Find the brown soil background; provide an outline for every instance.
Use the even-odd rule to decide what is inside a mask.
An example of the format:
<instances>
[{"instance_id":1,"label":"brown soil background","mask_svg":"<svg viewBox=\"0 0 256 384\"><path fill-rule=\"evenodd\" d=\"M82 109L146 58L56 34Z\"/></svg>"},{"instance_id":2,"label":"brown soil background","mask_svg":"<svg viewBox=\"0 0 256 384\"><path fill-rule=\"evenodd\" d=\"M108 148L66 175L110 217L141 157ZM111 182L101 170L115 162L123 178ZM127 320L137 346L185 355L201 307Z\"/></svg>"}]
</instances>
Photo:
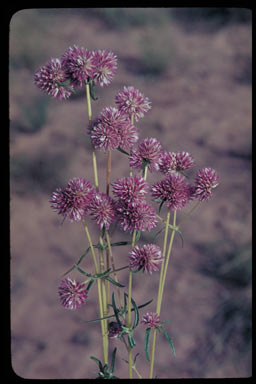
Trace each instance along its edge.
<instances>
[{"instance_id":1,"label":"brown soil background","mask_svg":"<svg viewBox=\"0 0 256 384\"><path fill-rule=\"evenodd\" d=\"M177 358L173 357L165 339L158 337L155 371L158 378L216 378L247 377L251 375L251 138L252 110L251 66L252 44L251 13L245 9L175 9L171 8L91 9L62 9L26 9L13 15L10 25L10 109L11 255L11 355L13 371L21 377L39 379L94 378L97 365L88 357L92 355L102 359L99 324L85 324L84 320L94 319L99 316L95 288L91 290L87 305L74 313L60 307L57 290L62 274L76 262L88 245L81 226L67 222L61 225L61 219L50 208L48 201L52 192L73 177L84 177L93 182L89 141L86 133L87 123L87 111L85 95L81 92L62 102L50 98L35 87L33 80L34 72L52 57L60 57L66 48L74 44L80 45L92 50L101 49L112 50L118 57L118 72L110 86L96 89L99 99L92 104L94 118L106 106L114 105L114 95L125 85L134 85L152 100L152 110L138 122L141 138L155 136L170 151L188 151L196 158L196 166L191 173L191 178L198 168L208 166L216 169L222 181L210 201L203 204L183 227L184 247L177 235L169 268L161 319L172 320L166 326L174 342ZM150 276L141 274L134 277L133 296L139 304L156 297L158 274ZM144 329L141 325L135 332L138 370L146 379L149 367L143 351ZM110 342L110 352L117 346L116 375L121 378L127 377L129 366L122 360L127 358L125 350L118 339ZM116 151L113 155L112 180L127 174L127 162L124 155ZM97 152L101 191L105 189L106 155ZM116 266L126 265L129 247L115 248ZM140 243L150 242L160 226L156 230L141 236ZM88 271L93 271L91 260L88 256L81 266ZM128 240L129 236L117 230L114 240ZM96 224L89 222L93 240L97 242ZM161 176L150 173L148 180L150 185ZM142 312L155 310L155 301ZM119 279L126 284L127 278L124 272ZM81 279L79 272L73 272L72 277ZM187 208L178 215L178 220L187 212ZM161 235L156 243L161 246Z\"/></svg>"}]
</instances>

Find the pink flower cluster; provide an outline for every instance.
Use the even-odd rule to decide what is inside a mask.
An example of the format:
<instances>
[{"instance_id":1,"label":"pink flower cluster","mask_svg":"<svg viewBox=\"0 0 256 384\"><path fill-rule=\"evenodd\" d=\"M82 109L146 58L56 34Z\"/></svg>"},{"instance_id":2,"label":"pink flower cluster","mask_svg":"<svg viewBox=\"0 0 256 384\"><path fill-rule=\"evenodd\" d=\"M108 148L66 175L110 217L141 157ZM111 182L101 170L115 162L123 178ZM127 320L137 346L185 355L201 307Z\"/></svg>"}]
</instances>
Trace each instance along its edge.
<instances>
[{"instance_id":1,"label":"pink flower cluster","mask_svg":"<svg viewBox=\"0 0 256 384\"><path fill-rule=\"evenodd\" d=\"M68 99L76 87L83 87L86 81L90 80L102 87L110 84L117 71L117 57L113 52L104 50L93 51L74 45L73 47L69 47L64 53L61 58L52 59L39 69L34 76L35 85L39 87L43 91L54 98L63 99Z\"/></svg>"}]
</instances>

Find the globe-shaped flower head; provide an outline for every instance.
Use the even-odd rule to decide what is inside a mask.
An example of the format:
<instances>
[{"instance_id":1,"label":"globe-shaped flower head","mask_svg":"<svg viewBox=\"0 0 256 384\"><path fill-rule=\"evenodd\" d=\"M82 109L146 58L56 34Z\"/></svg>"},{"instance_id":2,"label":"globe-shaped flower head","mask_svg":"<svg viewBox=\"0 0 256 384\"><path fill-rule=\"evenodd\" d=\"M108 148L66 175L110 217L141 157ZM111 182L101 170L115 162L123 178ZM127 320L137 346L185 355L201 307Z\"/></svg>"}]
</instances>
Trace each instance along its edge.
<instances>
[{"instance_id":1,"label":"globe-shaped flower head","mask_svg":"<svg viewBox=\"0 0 256 384\"><path fill-rule=\"evenodd\" d=\"M93 58L94 57L93 52L81 47L74 45L73 47L69 47L64 53L62 57L62 64L66 69L70 76L74 85L78 87L83 87L87 79L93 77L95 70L95 66Z\"/></svg>"},{"instance_id":2,"label":"globe-shaped flower head","mask_svg":"<svg viewBox=\"0 0 256 384\"><path fill-rule=\"evenodd\" d=\"M75 221L77 222L81 221L83 217L87 212L89 206L91 202L95 195L95 190L89 182L82 178L74 178L68 182L67 186L63 189L59 188L54 192L53 191L52 196L50 202L52 209L59 214L69 218L71 222Z\"/></svg>"},{"instance_id":3,"label":"globe-shaped flower head","mask_svg":"<svg viewBox=\"0 0 256 384\"><path fill-rule=\"evenodd\" d=\"M159 314L152 312L147 312L143 317L141 321L141 323L150 328L157 328L159 326L160 322Z\"/></svg>"},{"instance_id":4,"label":"globe-shaped flower head","mask_svg":"<svg viewBox=\"0 0 256 384\"><path fill-rule=\"evenodd\" d=\"M59 99L68 99L73 91L73 86L65 84L68 82L69 84L69 75L62 64L60 60L56 58L57 59L51 59L47 64L43 66L35 73L34 80L36 86L51 97Z\"/></svg>"},{"instance_id":5,"label":"globe-shaped flower head","mask_svg":"<svg viewBox=\"0 0 256 384\"><path fill-rule=\"evenodd\" d=\"M103 229L104 225L107 230L108 230L111 223L114 221L115 217L115 205L113 199L107 195L103 193L96 193L96 194L91 203L89 207L89 213L96 222L100 229Z\"/></svg>"},{"instance_id":6,"label":"globe-shaped flower head","mask_svg":"<svg viewBox=\"0 0 256 384\"><path fill-rule=\"evenodd\" d=\"M133 269L141 269L144 271L142 272L147 272L151 275L153 271L158 271L161 264L164 259L163 258L161 254L161 250L157 245L153 244L148 244L141 246L137 246L132 249L129 254L130 268Z\"/></svg>"},{"instance_id":7,"label":"globe-shaped flower head","mask_svg":"<svg viewBox=\"0 0 256 384\"><path fill-rule=\"evenodd\" d=\"M115 98L115 101L120 111L126 114L131 118L132 114L137 122L141 118L143 118L145 113L151 109L151 103L148 98L143 95L140 91L136 89L132 86L127 86L129 87L124 86L124 88L118 92Z\"/></svg>"},{"instance_id":8,"label":"globe-shaped flower head","mask_svg":"<svg viewBox=\"0 0 256 384\"><path fill-rule=\"evenodd\" d=\"M191 198L191 192L192 190L190 186L187 182L184 176L178 173L169 173L166 178L161 181L154 184L151 189L153 199L159 199L163 201L161 202L166 202L167 207L173 210L178 210L185 206Z\"/></svg>"},{"instance_id":9,"label":"globe-shaped flower head","mask_svg":"<svg viewBox=\"0 0 256 384\"><path fill-rule=\"evenodd\" d=\"M210 168L203 168L198 171L195 178L195 191L194 193L195 197L198 197L200 201L208 201L212 194L212 189L218 186L219 182L219 177L214 169Z\"/></svg>"},{"instance_id":10,"label":"globe-shaped flower head","mask_svg":"<svg viewBox=\"0 0 256 384\"><path fill-rule=\"evenodd\" d=\"M59 295L61 304L64 308L72 310L75 310L79 308L84 304L86 303L87 296L88 292L86 289L84 284L74 280L68 277L61 281L61 283L58 290Z\"/></svg>"},{"instance_id":11,"label":"globe-shaped flower head","mask_svg":"<svg viewBox=\"0 0 256 384\"><path fill-rule=\"evenodd\" d=\"M128 205L133 205L140 201L144 201L144 199L148 191L148 185L144 178L135 175L133 176L125 177L117 179L112 185L113 191L114 196L119 200L123 201Z\"/></svg>"},{"instance_id":12,"label":"globe-shaped flower head","mask_svg":"<svg viewBox=\"0 0 256 384\"><path fill-rule=\"evenodd\" d=\"M147 164L148 168L150 172L157 171L159 168L159 160L162 147L158 140L154 138L146 138L139 144L138 149L134 150L131 151L131 154L129 159L131 168L132 167L141 169L143 165L143 164Z\"/></svg>"},{"instance_id":13,"label":"globe-shaped flower head","mask_svg":"<svg viewBox=\"0 0 256 384\"><path fill-rule=\"evenodd\" d=\"M95 84L99 84L102 88L105 85L109 85L111 82L117 71L117 57L113 52L104 50L99 50L93 53L93 63L95 67L94 74L93 72L93 77Z\"/></svg>"}]
</instances>

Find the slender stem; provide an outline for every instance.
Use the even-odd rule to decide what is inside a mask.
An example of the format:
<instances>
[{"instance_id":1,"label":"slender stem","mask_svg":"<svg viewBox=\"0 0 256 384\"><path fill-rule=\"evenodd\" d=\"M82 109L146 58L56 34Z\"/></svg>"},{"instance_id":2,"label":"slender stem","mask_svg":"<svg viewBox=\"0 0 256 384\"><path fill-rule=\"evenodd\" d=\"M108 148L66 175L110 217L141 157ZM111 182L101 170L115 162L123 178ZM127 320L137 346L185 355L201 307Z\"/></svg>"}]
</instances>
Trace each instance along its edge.
<instances>
[{"instance_id":1,"label":"slender stem","mask_svg":"<svg viewBox=\"0 0 256 384\"><path fill-rule=\"evenodd\" d=\"M93 259L96 274L97 273L100 272L99 271L95 253L94 249L90 235L88 228L85 222L84 223L84 230L86 234L89 244ZM105 330L104 323L102 320L101 323L102 340L103 348L104 362L108 364L108 355L106 345L106 340L107 334ZM97 279L98 296L99 304L100 318L104 317L103 312L103 303L102 296L101 283L100 279Z\"/></svg>"},{"instance_id":2,"label":"slender stem","mask_svg":"<svg viewBox=\"0 0 256 384\"><path fill-rule=\"evenodd\" d=\"M142 379L142 377L139 373L135 365L133 363L132 368L135 372L137 374L138 378ZM127 351L129 351L129 346L128 346L126 341L123 335L121 338L121 339L123 342L125 346Z\"/></svg>"},{"instance_id":3,"label":"slender stem","mask_svg":"<svg viewBox=\"0 0 256 384\"><path fill-rule=\"evenodd\" d=\"M131 117L131 124L134 125L134 115L132 112ZM129 175L132 176L133 174L132 168L130 165L129 170Z\"/></svg>"},{"instance_id":4,"label":"slender stem","mask_svg":"<svg viewBox=\"0 0 256 384\"><path fill-rule=\"evenodd\" d=\"M106 183L106 194L109 195L110 182L111 168L111 155L112 153L109 149L107 159L107 166Z\"/></svg>"},{"instance_id":5,"label":"slender stem","mask_svg":"<svg viewBox=\"0 0 256 384\"><path fill-rule=\"evenodd\" d=\"M91 104L90 91L90 87L88 83L86 83L86 94L88 110L89 129L93 128L92 127L92 113ZM97 167L96 156L94 148L92 146L92 157L94 176L94 180L96 191L99 191L99 187L98 176Z\"/></svg>"},{"instance_id":6,"label":"slender stem","mask_svg":"<svg viewBox=\"0 0 256 384\"><path fill-rule=\"evenodd\" d=\"M113 255L112 250L110 239L110 237L108 232L106 229L106 237L108 248L108 250L110 258L112 269L113 274L114 272L114 278L117 283L118 283L118 279L116 271L118 271L119 270L115 270L114 259ZM121 307L122 305L121 295L119 287L117 287L118 294L120 305ZM109 266L106 267L109 268ZM124 268L119 269L120 270ZM123 267L126 268L128 267Z\"/></svg>"},{"instance_id":7,"label":"slender stem","mask_svg":"<svg viewBox=\"0 0 256 384\"><path fill-rule=\"evenodd\" d=\"M132 288L132 274L133 276L131 269L129 269L129 274L128 293L128 318L127 327L130 328L131 326L131 306ZM128 354L129 372L129 378L132 378L132 368L133 364L132 357L132 349L129 344L128 349ZM135 246L136 230L133 231L132 240L132 248Z\"/></svg>"},{"instance_id":8,"label":"slender stem","mask_svg":"<svg viewBox=\"0 0 256 384\"><path fill-rule=\"evenodd\" d=\"M161 267L159 283L158 291L157 304L156 313L160 314L161 306L163 295L164 284L165 282L168 264L173 243L174 236L176 231L174 230L173 230L171 235L167 256L165 260L164 258L164 260ZM156 340L157 330L158 329L154 328L153 333L152 350L150 366L149 378L152 378L153 376L154 360L155 356ZM163 257L165 258L165 255L167 247L167 241L169 225L170 213L170 211L168 211L166 222L165 231L164 243L163 248ZM174 211L173 225L175 228L176 224L176 211Z\"/></svg>"},{"instance_id":9,"label":"slender stem","mask_svg":"<svg viewBox=\"0 0 256 384\"><path fill-rule=\"evenodd\" d=\"M146 180L147 176L148 166L146 166L144 172L144 180Z\"/></svg>"}]
</instances>

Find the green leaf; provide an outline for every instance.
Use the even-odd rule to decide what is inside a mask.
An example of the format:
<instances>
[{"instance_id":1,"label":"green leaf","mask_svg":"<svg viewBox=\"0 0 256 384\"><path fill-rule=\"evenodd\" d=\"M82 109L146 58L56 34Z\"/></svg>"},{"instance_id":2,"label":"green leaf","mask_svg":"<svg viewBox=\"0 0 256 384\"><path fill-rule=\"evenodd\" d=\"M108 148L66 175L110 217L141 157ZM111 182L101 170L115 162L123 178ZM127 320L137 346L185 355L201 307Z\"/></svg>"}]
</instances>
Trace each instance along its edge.
<instances>
[{"instance_id":1,"label":"green leaf","mask_svg":"<svg viewBox=\"0 0 256 384\"><path fill-rule=\"evenodd\" d=\"M141 235L141 231L137 231L136 233L135 240L135 245L139 240Z\"/></svg>"},{"instance_id":2,"label":"green leaf","mask_svg":"<svg viewBox=\"0 0 256 384\"><path fill-rule=\"evenodd\" d=\"M127 241L119 241L121 242L111 243L112 248L113 247L118 246L125 246L131 244L131 242Z\"/></svg>"},{"instance_id":3,"label":"green leaf","mask_svg":"<svg viewBox=\"0 0 256 384\"><path fill-rule=\"evenodd\" d=\"M147 328L145 332L144 347L144 349L147 361L151 362L150 361L150 359L148 351L149 343L149 339L151 328Z\"/></svg>"},{"instance_id":4,"label":"green leaf","mask_svg":"<svg viewBox=\"0 0 256 384\"><path fill-rule=\"evenodd\" d=\"M101 321L107 319L109 319L115 317L115 315L109 315L101 318L93 319L95 320L83 321L86 323L91 323Z\"/></svg>"},{"instance_id":5,"label":"green leaf","mask_svg":"<svg viewBox=\"0 0 256 384\"><path fill-rule=\"evenodd\" d=\"M122 288L126 286L124 285L123 285L118 282L117 282L110 277L108 277L110 276L106 277L106 280L110 281L111 283L117 286Z\"/></svg>"},{"instance_id":6,"label":"green leaf","mask_svg":"<svg viewBox=\"0 0 256 384\"><path fill-rule=\"evenodd\" d=\"M61 276L65 276L66 275L75 269L76 268L75 265L78 265L81 263L81 262L86 256L90 250L90 247L88 247L84 254L81 256L76 264Z\"/></svg>"},{"instance_id":7,"label":"green leaf","mask_svg":"<svg viewBox=\"0 0 256 384\"><path fill-rule=\"evenodd\" d=\"M139 313L138 308L136 303L133 299L132 297L131 300L131 301L133 305L135 313L134 316L134 321L133 328L134 330L137 326L139 322Z\"/></svg>"},{"instance_id":8,"label":"green leaf","mask_svg":"<svg viewBox=\"0 0 256 384\"><path fill-rule=\"evenodd\" d=\"M95 101L99 99L98 98L95 94L95 84L93 80L90 80L89 82L90 90L90 94L91 98Z\"/></svg>"},{"instance_id":9,"label":"green leaf","mask_svg":"<svg viewBox=\"0 0 256 384\"><path fill-rule=\"evenodd\" d=\"M115 348L112 354L112 358L111 362L110 373L112 374L114 371L115 362L116 356L117 348Z\"/></svg>"},{"instance_id":10,"label":"green leaf","mask_svg":"<svg viewBox=\"0 0 256 384\"><path fill-rule=\"evenodd\" d=\"M138 357L140 353L137 353L134 358L134 366L136 363L137 355Z\"/></svg>"},{"instance_id":11,"label":"green leaf","mask_svg":"<svg viewBox=\"0 0 256 384\"><path fill-rule=\"evenodd\" d=\"M164 326L160 325L158 327L162 332L165 336L170 345L170 346L172 350L172 354L173 352L174 357L176 357L176 355L173 343L171 338L168 333L163 327Z\"/></svg>"},{"instance_id":12,"label":"green leaf","mask_svg":"<svg viewBox=\"0 0 256 384\"><path fill-rule=\"evenodd\" d=\"M91 276L93 275L89 274L75 264L74 266L78 271L84 275L86 275L88 277L93 277Z\"/></svg>"},{"instance_id":13,"label":"green leaf","mask_svg":"<svg viewBox=\"0 0 256 384\"><path fill-rule=\"evenodd\" d=\"M108 276L111 270L111 268L110 268L105 271L101 273L95 274L94 277L97 278L106 278L106 276Z\"/></svg>"},{"instance_id":14,"label":"green leaf","mask_svg":"<svg viewBox=\"0 0 256 384\"><path fill-rule=\"evenodd\" d=\"M126 151L120 147L118 147L117 150L124 154L128 155L129 156L131 155Z\"/></svg>"},{"instance_id":15,"label":"green leaf","mask_svg":"<svg viewBox=\"0 0 256 384\"><path fill-rule=\"evenodd\" d=\"M162 201L159 206L159 213L160 213L163 203L164 205L165 200L166 199L162 200Z\"/></svg>"},{"instance_id":16,"label":"green leaf","mask_svg":"<svg viewBox=\"0 0 256 384\"><path fill-rule=\"evenodd\" d=\"M114 292L112 294L112 304L115 316L120 327L122 327L122 324L119 318L119 313L118 308L117 308L115 303Z\"/></svg>"},{"instance_id":17,"label":"green leaf","mask_svg":"<svg viewBox=\"0 0 256 384\"><path fill-rule=\"evenodd\" d=\"M138 308L142 308L146 306L152 302L153 300L152 298L151 300L143 304L138 306Z\"/></svg>"},{"instance_id":18,"label":"green leaf","mask_svg":"<svg viewBox=\"0 0 256 384\"><path fill-rule=\"evenodd\" d=\"M101 372L103 372L104 371L103 366L100 360L93 356L90 356L90 359L94 360L98 365Z\"/></svg>"},{"instance_id":19,"label":"green leaf","mask_svg":"<svg viewBox=\"0 0 256 384\"><path fill-rule=\"evenodd\" d=\"M93 278L88 284L87 288L86 289L88 292L92 286L94 282Z\"/></svg>"},{"instance_id":20,"label":"green leaf","mask_svg":"<svg viewBox=\"0 0 256 384\"><path fill-rule=\"evenodd\" d=\"M135 340L132 334L130 332L128 335L128 341L131 348L133 348L137 345L136 344Z\"/></svg>"}]
</instances>

